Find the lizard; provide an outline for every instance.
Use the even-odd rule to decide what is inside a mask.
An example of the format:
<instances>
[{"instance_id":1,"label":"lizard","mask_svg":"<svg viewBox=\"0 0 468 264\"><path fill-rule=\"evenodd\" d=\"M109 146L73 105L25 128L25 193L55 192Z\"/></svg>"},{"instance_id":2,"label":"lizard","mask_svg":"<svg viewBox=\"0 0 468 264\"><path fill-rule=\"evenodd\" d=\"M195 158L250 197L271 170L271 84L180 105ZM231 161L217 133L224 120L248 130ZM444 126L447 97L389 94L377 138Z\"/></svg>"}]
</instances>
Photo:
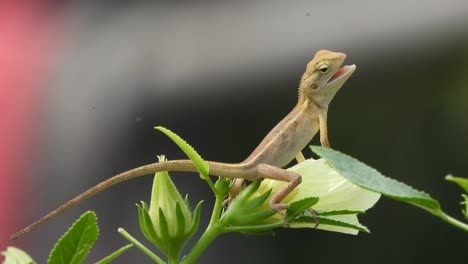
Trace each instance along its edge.
<instances>
[{"instance_id":1,"label":"lizard","mask_svg":"<svg viewBox=\"0 0 468 264\"><path fill-rule=\"evenodd\" d=\"M252 180L264 178L287 182L286 186L273 195L269 201L270 208L282 216L287 226L287 222L282 211L288 208L287 204L280 202L302 182L301 175L281 168L291 162L294 158L303 159L302 151L320 130L320 142L323 147L330 148L327 126L327 115L329 104L337 92L356 69L356 65L349 65L341 67L346 57L344 53L325 50L319 50L308 64L299 84L297 104L266 136L248 157L240 163L224 163L212 161L208 161L211 175L228 178ZM61 213L88 198L116 184L142 176L162 171L179 171L198 172L192 161L188 160L176 160L147 164L118 174L101 182L75 197L18 232L12 235L10 239L15 239L54 218Z\"/></svg>"}]
</instances>

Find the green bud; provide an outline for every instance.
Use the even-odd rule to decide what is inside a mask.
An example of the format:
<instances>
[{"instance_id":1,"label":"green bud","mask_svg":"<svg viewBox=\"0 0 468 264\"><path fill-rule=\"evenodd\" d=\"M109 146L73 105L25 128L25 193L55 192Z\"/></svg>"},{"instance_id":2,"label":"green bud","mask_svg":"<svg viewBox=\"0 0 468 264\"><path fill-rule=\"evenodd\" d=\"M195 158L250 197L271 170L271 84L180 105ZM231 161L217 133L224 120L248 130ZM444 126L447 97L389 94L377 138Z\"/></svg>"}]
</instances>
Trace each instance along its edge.
<instances>
[{"instance_id":1,"label":"green bud","mask_svg":"<svg viewBox=\"0 0 468 264\"><path fill-rule=\"evenodd\" d=\"M257 180L251 184L243 190L233 199L223 217L223 220L226 224L234 226L245 226L257 223L268 218L272 216L275 212L270 209L263 210L259 209L271 194L271 190L264 191L260 196L257 192L260 185L261 181ZM254 194L257 197L253 197Z\"/></svg>"},{"instance_id":2,"label":"green bud","mask_svg":"<svg viewBox=\"0 0 468 264\"><path fill-rule=\"evenodd\" d=\"M227 196L229 193L233 180L231 179L220 177L219 177L215 184L215 187L219 195L220 194L222 196Z\"/></svg>"},{"instance_id":3,"label":"green bud","mask_svg":"<svg viewBox=\"0 0 468 264\"><path fill-rule=\"evenodd\" d=\"M152 190L151 200L149 208L144 202L138 206L138 210L141 229L146 238L167 255L178 255L187 240L191 237L198 226L200 215L200 210L201 202L197 205L193 216L187 205L188 204L182 197L175 186L167 172L159 172L155 174ZM165 156L159 156L159 162L165 161Z\"/></svg>"}]
</instances>

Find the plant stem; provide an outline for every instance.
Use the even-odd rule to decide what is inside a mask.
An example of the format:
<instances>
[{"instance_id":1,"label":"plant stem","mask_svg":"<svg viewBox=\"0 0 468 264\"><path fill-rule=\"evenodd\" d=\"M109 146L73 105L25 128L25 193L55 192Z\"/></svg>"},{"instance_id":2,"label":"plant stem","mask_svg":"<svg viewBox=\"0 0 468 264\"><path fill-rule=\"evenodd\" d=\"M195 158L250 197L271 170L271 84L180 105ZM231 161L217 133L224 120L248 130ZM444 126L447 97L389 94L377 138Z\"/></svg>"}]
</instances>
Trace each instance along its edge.
<instances>
[{"instance_id":1,"label":"plant stem","mask_svg":"<svg viewBox=\"0 0 468 264\"><path fill-rule=\"evenodd\" d=\"M172 256L173 255L168 255L168 264L178 264L179 262L178 255Z\"/></svg>"},{"instance_id":2,"label":"plant stem","mask_svg":"<svg viewBox=\"0 0 468 264\"><path fill-rule=\"evenodd\" d=\"M130 248L133 247L133 244L129 244L121 248L116 251L115 251L106 257L102 259L101 260L96 262L95 264L106 264L108 263L122 254Z\"/></svg>"},{"instance_id":3,"label":"plant stem","mask_svg":"<svg viewBox=\"0 0 468 264\"><path fill-rule=\"evenodd\" d=\"M219 224L220 223L217 223L213 225L210 224L205 231L193 248L191 250L189 254L183 259L181 263L186 264L193 264L201 255L215 238L222 233L223 229L224 226Z\"/></svg>"},{"instance_id":4,"label":"plant stem","mask_svg":"<svg viewBox=\"0 0 468 264\"><path fill-rule=\"evenodd\" d=\"M235 232L261 232L270 231L274 229L284 227L284 222L280 221L282 222L277 222L269 224L260 225L246 226L232 226L226 227L224 228L224 232L228 233Z\"/></svg>"},{"instance_id":5,"label":"plant stem","mask_svg":"<svg viewBox=\"0 0 468 264\"><path fill-rule=\"evenodd\" d=\"M212 213L209 225L203 234L189 253L182 261L181 263L186 264L190 264L194 263L201 255L216 237L222 233L224 229L225 225L221 222L219 220L222 208L222 205L224 197L215 193L216 197L215 204Z\"/></svg>"},{"instance_id":6,"label":"plant stem","mask_svg":"<svg viewBox=\"0 0 468 264\"><path fill-rule=\"evenodd\" d=\"M441 219L450 224L463 230L468 232L468 224L462 222L446 214L442 211L441 210L439 214L438 212L438 215Z\"/></svg>"},{"instance_id":7,"label":"plant stem","mask_svg":"<svg viewBox=\"0 0 468 264\"><path fill-rule=\"evenodd\" d=\"M209 176L207 174L206 176L204 175L200 172L201 177L207 182L209 186L212 190L215 195L216 196L220 195L218 193L218 191L215 186L215 185Z\"/></svg>"},{"instance_id":8,"label":"plant stem","mask_svg":"<svg viewBox=\"0 0 468 264\"><path fill-rule=\"evenodd\" d=\"M157 263L160 264L166 264L166 262L164 261L152 252L137 240L126 231L122 228L118 228L118 232L131 243L134 245L149 257Z\"/></svg>"},{"instance_id":9,"label":"plant stem","mask_svg":"<svg viewBox=\"0 0 468 264\"><path fill-rule=\"evenodd\" d=\"M221 216L222 205L224 197L221 196L217 194L215 196L215 202L212 213L209 225L208 224L207 230L211 226L219 222L220 214Z\"/></svg>"},{"instance_id":10,"label":"plant stem","mask_svg":"<svg viewBox=\"0 0 468 264\"><path fill-rule=\"evenodd\" d=\"M179 262L179 257L180 247L176 247L170 246L167 253L166 252L167 259L167 263L170 264L178 264Z\"/></svg>"}]
</instances>

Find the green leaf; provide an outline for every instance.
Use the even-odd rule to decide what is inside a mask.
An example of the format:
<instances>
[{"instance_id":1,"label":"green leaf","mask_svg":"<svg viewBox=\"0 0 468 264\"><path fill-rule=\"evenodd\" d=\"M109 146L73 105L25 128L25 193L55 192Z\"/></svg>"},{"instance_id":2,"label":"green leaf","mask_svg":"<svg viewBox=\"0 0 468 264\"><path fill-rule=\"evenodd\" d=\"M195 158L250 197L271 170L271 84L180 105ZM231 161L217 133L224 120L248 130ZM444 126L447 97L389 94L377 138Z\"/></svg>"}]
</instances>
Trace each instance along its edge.
<instances>
[{"instance_id":1,"label":"green leaf","mask_svg":"<svg viewBox=\"0 0 468 264\"><path fill-rule=\"evenodd\" d=\"M113 260L125 252L133 246L132 244L129 244L115 251L106 257L95 263L98 264L106 264Z\"/></svg>"},{"instance_id":2,"label":"green leaf","mask_svg":"<svg viewBox=\"0 0 468 264\"><path fill-rule=\"evenodd\" d=\"M6 251L2 251L1 254L5 256L5 258L3 264L34 264L36 263L27 253L20 249L15 247L8 247Z\"/></svg>"},{"instance_id":3,"label":"green leaf","mask_svg":"<svg viewBox=\"0 0 468 264\"><path fill-rule=\"evenodd\" d=\"M179 203L177 201L176 204L176 236L179 237L184 235L185 231L185 217L183 213Z\"/></svg>"},{"instance_id":4,"label":"green leaf","mask_svg":"<svg viewBox=\"0 0 468 264\"><path fill-rule=\"evenodd\" d=\"M316 146L312 146L311 149L318 155L323 158L341 175L360 187L373 191L378 192L385 196L389 197L396 200L404 201L423 208L435 214L440 213L440 206L437 200L434 199L427 194L421 191L419 191L405 184L384 176L381 173L365 164L349 156L334 150Z\"/></svg>"},{"instance_id":5,"label":"green leaf","mask_svg":"<svg viewBox=\"0 0 468 264\"><path fill-rule=\"evenodd\" d=\"M198 171L206 178L208 177L209 173L209 167L207 162L203 160L199 154L195 151L191 145L190 145L178 135L168 129L161 126L154 127L163 133L176 143L195 165L196 166Z\"/></svg>"},{"instance_id":6,"label":"green leaf","mask_svg":"<svg viewBox=\"0 0 468 264\"><path fill-rule=\"evenodd\" d=\"M253 210L261 205L267 200L270 195L272 191L271 187L270 189L261 195L247 202L246 203L243 207L243 210L248 211Z\"/></svg>"},{"instance_id":7,"label":"green leaf","mask_svg":"<svg viewBox=\"0 0 468 264\"><path fill-rule=\"evenodd\" d=\"M464 191L468 193L468 180L467 178L455 177L451 175L447 175L445 178L445 180L456 183L457 184L462 188L464 189Z\"/></svg>"},{"instance_id":8,"label":"green leaf","mask_svg":"<svg viewBox=\"0 0 468 264\"><path fill-rule=\"evenodd\" d=\"M464 194L462 194L462 196L464 199L464 201L460 203L463 205L465 205L465 209L463 210L462 211L462 212L467 220L468 220L468 195Z\"/></svg>"},{"instance_id":9,"label":"green leaf","mask_svg":"<svg viewBox=\"0 0 468 264\"><path fill-rule=\"evenodd\" d=\"M276 212L270 209L267 210L257 211L256 211L242 215L242 224L244 225L248 225L252 224L259 223L263 220L268 218L276 214Z\"/></svg>"},{"instance_id":10,"label":"green leaf","mask_svg":"<svg viewBox=\"0 0 468 264\"><path fill-rule=\"evenodd\" d=\"M145 202L141 201L141 205L137 204L138 214L139 218L139 222L140 228L145 237L154 244L158 245L162 243L161 239L159 238L155 231L151 217L149 216L147 204Z\"/></svg>"},{"instance_id":11,"label":"green leaf","mask_svg":"<svg viewBox=\"0 0 468 264\"><path fill-rule=\"evenodd\" d=\"M290 204L286 212L286 215L289 220L293 219L297 216L303 213L314 205L319 201L319 197L308 197L294 202Z\"/></svg>"},{"instance_id":12,"label":"green leaf","mask_svg":"<svg viewBox=\"0 0 468 264\"><path fill-rule=\"evenodd\" d=\"M189 230L187 234L187 239L189 239L195 232L198 228L200 221L201 211L201 207L203 203L203 200L198 203L193 212L192 221Z\"/></svg>"},{"instance_id":13,"label":"green leaf","mask_svg":"<svg viewBox=\"0 0 468 264\"><path fill-rule=\"evenodd\" d=\"M327 217L319 216L317 217L320 224L325 225L331 225L345 227L352 228L363 232L370 233L370 231L365 226L358 224L354 224L346 222L342 220L338 220L331 217Z\"/></svg>"},{"instance_id":14,"label":"green leaf","mask_svg":"<svg viewBox=\"0 0 468 264\"><path fill-rule=\"evenodd\" d=\"M68 230L58 241L51 252L48 260L48 264L65 263L75 264L82 263L96 240L98 236L97 218L94 212L88 211L81 216Z\"/></svg>"},{"instance_id":15,"label":"green leaf","mask_svg":"<svg viewBox=\"0 0 468 264\"><path fill-rule=\"evenodd\" d=\"M230 206L235 206L233 205L237 203L244 204L246 200L254 194L258 189L261 183L261 180L256 180L251 183L236 196L232 201Z\"/></svg>"},{"instance_id":16,"label":"green leaf","mask_svg":"<svg viewBox=\"0 0 468 264\"><path fill-rule=\"evenodd\" d=\"M162 243L170 241L170 236L168 224L165 216L163 211L160 206L159 209L159 229L161 233L161 240L164 242ZM167 254L167 249L160 249L163 251Z\"/></svg>"},{"instance_id":17,"label":"green leaf","mask_svg":"<svg viewBox=\"0 0 468 264\"><path fill-rule=\"evenodd\" d=\"M316 217L320 225L326 225L342 227L350 228L354 229L368 233L370 233L370 231L364 226L357 223L351 223L341 220L343 219L338 219L334 218L331 216L324 216L320 215ZM315 224L316 220L312 217L307 215L297 217L290 223L311 223Z\"/></svg>"},{"instance_id":18,"label":"green leaf","mask_svg":"<svg viewBox=\"0 0 468 264\"><path fill-rule=\"evenodd\" d=\"M319 211L319 215L322 216L342 215L357 214L361 214L365 213L363 211L353 210L331 210L329 211Z\"/></svg>"},{"instance_id":19,"label":"green leaf","mask_svg":"<svg viewBox=\"0 0 468 264\"><path fill-rule=\"evenodd\" d=\"M311 150L323 158L342 176L346 178L355 184L363 188L380 193L383 195L393 199L409 203L424 209L448 223L465 231L468 231L468 224L462 222L446 214L441 208L438 201L434 199L427 194L423 192L416 190L405 184L384 176L376 170L357 160L349 156L333 150L315 146L311 146Z\"/></svg>"},{"instance_id":20,"label":"green leaf","mask_svg":"<svg viewBox=\"0 0 468 264\"><path fill-rule=\"evenodd\" d=\"M444 178L448 181L453 182L459 185L460 187L464 189L464 191L468 193L468 180L467 178L455 177L451 175L448 175ZM462 212L466 219L468 220L468 195L464 194L462 194L462 198L465 200L460 203L463 205L464 205L464 210L462 210Z\"/></svg>"},{"instance_id":21,"label":"green leaf","mask_svg":"<svg viewBox=\"0 0 468 264\"><path fill-rule=\"evenodd\" d=\"M189 208L191 208L190 203L188 198L188 194L186 194L184 198L184 202L186 207Z\"/></svg>"}]
</instances>

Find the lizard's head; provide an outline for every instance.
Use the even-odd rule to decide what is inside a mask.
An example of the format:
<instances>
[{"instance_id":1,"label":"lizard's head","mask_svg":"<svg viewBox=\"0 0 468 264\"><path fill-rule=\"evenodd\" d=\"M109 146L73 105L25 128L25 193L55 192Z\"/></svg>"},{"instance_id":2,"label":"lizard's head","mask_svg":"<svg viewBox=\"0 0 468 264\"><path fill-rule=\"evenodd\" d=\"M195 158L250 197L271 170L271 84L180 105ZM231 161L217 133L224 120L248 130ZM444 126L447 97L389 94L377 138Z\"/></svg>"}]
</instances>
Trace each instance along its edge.
<instances>
[{"instance_id":1,"label":"lizard's head","mask_svg":"<svg viewBox=\"0 0 468 264\"><path fill-rule=\"evenodd\" d=\"M307 98L311 100L321 108L326 108L336 93L351 75L355 70L356 66L354 65L340 67L346 58L346 54L324 50L320 50L315 55L313 59L308 64L306 70L301 79L299 94L303 99Z\"/></svg>"}]
</instances>

